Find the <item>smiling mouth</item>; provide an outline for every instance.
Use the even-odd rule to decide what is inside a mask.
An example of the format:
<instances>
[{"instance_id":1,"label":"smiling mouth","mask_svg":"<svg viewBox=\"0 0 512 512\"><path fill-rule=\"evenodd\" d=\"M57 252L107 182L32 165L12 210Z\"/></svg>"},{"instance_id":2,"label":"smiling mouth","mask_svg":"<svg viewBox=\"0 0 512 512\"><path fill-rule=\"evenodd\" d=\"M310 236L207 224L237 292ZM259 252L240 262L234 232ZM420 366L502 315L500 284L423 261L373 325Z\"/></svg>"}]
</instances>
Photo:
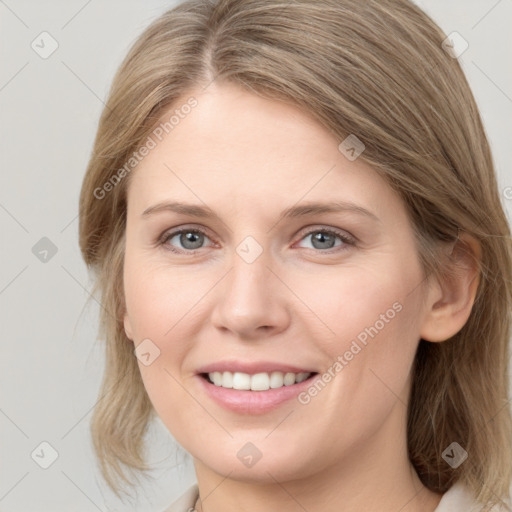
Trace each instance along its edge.
<instances>
[{"instance_id":1,"label":"smiling mouth","mask_svg":"<svg viewBox=\"0 0 512 512\"><path fill-rule=\"evenodd\" d=\"M220 372L217 371L208 373L201 373L200 376L210 383L218 387L243 391L267 391L271 389L276 389L300 383L309 379L317 375L317 372L302 372L298 373L274 371L275 372L262 372L254 374L250 374L241 372L228 372L230 371Z\"/></svg>"}]
</instances>

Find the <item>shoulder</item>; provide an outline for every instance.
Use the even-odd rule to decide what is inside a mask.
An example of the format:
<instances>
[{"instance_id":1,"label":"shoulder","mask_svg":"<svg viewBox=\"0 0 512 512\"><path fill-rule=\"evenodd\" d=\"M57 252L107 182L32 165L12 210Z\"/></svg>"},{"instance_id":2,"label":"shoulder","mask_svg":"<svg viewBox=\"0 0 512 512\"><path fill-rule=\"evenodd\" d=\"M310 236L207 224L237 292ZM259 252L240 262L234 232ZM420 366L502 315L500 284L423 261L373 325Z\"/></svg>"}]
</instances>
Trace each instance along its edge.
<instances>
[{"instance_id":1,"label":"shoulder","mask_svg":"<svg viewBox=\"0 0 512 512\"><path fill-rule=\"evenodd\" d=\"M194 507L199 494L198 487L196 483L183 494L167 508L160 512L191 512L195 510Z\"/></svg>"},{"instance_id":2,"label":"shoulder","mask_svg":"<svg viewBox=\"0 0 512 512\"><path fill-rule=\"evenodd\" d=\"M468 487L461 482L457 482L444 494L438 506L434 512L482 512L482 505L475 500ZM509 512L510 509L503 505L497 505L492 508L492 512Z\"/></svg>"}]
</instances>

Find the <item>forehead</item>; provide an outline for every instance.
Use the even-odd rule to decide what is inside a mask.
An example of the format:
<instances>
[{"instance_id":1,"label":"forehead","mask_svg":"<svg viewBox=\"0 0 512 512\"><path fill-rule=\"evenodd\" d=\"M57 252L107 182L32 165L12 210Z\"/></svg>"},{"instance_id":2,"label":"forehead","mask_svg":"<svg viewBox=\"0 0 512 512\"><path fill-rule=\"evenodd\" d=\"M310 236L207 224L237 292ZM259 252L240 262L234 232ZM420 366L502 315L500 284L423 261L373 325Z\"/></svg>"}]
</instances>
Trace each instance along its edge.
<instances>
[{"instance_id":1,"label":"forehead","mask_svg":"<svg viewBox=\"0 0 512 512\"><path fill-rule=\"evenodd\" d=\"M171 109L162 116L162 122L166 122L192 96L196 102L195 106L174 116L174 126L159 139L153 135L156 145L132 172L127 201L141 211L154 203L171 199L196 203L204 202L211 206L242 212L264 206L267 212L273 206L288 206L299 201L342 200L365 204L377 212L386 208L400 209L400 199L380 175L360 159L350 162L338 148L340 141L310 116L293 105L260 97L235 85L209 86L204 92L199 89L190 91L175 102Z\"/></svg>"}]
</instances>

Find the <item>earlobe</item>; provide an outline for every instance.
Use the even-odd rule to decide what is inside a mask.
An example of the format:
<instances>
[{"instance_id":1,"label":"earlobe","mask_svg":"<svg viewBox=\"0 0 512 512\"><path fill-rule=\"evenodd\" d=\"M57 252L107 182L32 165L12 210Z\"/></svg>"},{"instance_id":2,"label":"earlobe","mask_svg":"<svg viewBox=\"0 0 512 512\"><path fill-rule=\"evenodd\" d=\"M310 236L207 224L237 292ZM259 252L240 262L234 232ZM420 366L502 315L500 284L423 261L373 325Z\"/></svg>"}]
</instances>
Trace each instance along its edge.
<instances>
[{"instance_id":1,"label":"earlobe","mask_svg":"<svg viewBox=\"0 0 512 512\"><path fill-rule=\"evenodd\" d=\"M448 261L449 268L441 282L436 281L436 285L430 289L428 299L426 303L427 308L420 335L423 340L434 342L445 341L459 332L469 319L475 299L480 279L479 270L479 262L481 258L481 247L477 240L467 234L462 233L454 245Z\"/></svg>"}]
</instances>

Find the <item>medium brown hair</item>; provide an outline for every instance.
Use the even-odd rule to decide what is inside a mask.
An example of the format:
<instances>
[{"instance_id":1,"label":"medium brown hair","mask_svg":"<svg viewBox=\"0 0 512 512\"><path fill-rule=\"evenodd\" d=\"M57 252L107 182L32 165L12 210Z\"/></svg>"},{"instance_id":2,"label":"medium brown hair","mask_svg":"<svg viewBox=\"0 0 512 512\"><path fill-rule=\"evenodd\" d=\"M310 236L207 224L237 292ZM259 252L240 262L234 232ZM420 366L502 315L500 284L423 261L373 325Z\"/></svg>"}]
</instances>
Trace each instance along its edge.
<instances>
[{"instance_id":1,"label":"medium brown hair","mask_svg":"<svg viewBox=\"0 0 512 512\"><path fill-rule=\"evenodd\" d=\"M144 456L144 435L154 411L143 385L133 347L123 331L124 297L122 278L128 173L99 198L98 190L122 168L173 104L196 86L229 81L263 97L286 101L311 114L340 141L353 133L367 146L360 158L371 164L401 196L409 213L425 275L445 276L450 266L438 256L441 243L457 241L462 231L481 243L480 280L471 315L461 331L445 342L435 343L420 340L415 360L407 427L409 457L425 487L443 493L459 480L468 485L477 500L488 507L507 497L512 474L512 424L508 398L508 348L512 294L512 265L509 227L500 201L491 154L477 106L459 62L441 47L446 36L424 12L407 0L302 0L269 2L264 0L187 0L153 22L136 41L116 74L100 122L80 196L80 247L86 263L95 273L97 289L101 290L101 327L106 346L106 366L100 394L91 425L95 450L105 479L117 494L122 482L130 484L126 471L147 469ZM468 451L468 459L456 469L449 466L441 454L454 441Z\"/></svg>"}]
</instances>

